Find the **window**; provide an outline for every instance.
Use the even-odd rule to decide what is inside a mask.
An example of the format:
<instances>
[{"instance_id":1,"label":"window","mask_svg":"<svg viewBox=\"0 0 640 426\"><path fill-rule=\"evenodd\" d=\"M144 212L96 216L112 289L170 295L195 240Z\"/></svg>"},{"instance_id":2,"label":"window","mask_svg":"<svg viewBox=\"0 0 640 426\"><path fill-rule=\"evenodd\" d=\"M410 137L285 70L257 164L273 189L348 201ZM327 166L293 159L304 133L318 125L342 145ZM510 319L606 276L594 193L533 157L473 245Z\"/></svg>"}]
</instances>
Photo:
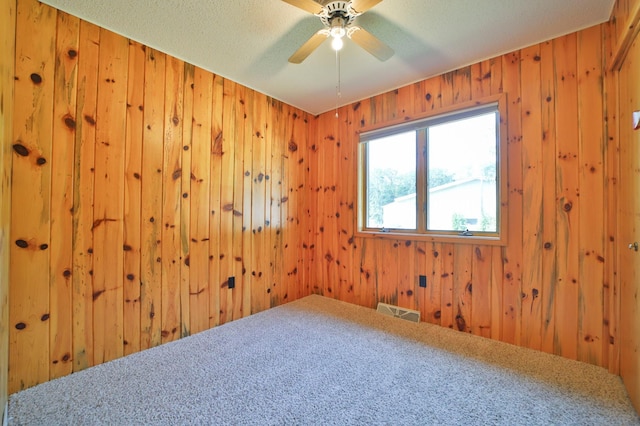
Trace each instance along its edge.
<instances>
[{"instance_id":1,"label":"window","mask_svg":"<svg viewBox=\"0 0 640 426\"><path fill-rule=\"evenodd\" d=\"M501 208L501 199L505 195L503 155L501 140L501 115L502 97L484 103L466 107L398 125L366 131L360 134L359 171L359 211L358 232L369 234L418 237L422 236L444 239L477 238L500 241L504 238L505 209Z\"/></svg>"}]
</instances>

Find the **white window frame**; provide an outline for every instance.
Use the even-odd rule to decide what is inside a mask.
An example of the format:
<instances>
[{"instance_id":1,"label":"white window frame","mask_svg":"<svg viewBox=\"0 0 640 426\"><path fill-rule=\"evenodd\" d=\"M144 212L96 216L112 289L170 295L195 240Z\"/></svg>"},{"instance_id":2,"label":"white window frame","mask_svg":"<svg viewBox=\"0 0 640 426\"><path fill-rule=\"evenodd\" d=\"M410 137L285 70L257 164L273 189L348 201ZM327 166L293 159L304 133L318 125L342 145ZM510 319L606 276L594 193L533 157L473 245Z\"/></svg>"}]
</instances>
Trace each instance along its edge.
<instances>
[{"instance_id":1,"label":"white window frame","mask_svg":"<svg viewBox=\"0 0 640 426\"><path fill-rule=\"evenodd\" d=\"M424 241L483 244L494 245L506 245L507 231L507 153L506 94L500 94L476 101L457 104L443 108L406 120L383 123L361 129L359 134L357 170L357 191L358 197L356 235L363 237L406 239ZM426 154L417 157L417 230L366 228L366 145L366 141L409 131L419 132L429 126L476 115L495 107L498 113L496 159L497 198L496 203L496 232L480 232L462 233L458 231L435 231L427 230L426 221L427 203L426 162Z\"/></svg>"}]
</instances>

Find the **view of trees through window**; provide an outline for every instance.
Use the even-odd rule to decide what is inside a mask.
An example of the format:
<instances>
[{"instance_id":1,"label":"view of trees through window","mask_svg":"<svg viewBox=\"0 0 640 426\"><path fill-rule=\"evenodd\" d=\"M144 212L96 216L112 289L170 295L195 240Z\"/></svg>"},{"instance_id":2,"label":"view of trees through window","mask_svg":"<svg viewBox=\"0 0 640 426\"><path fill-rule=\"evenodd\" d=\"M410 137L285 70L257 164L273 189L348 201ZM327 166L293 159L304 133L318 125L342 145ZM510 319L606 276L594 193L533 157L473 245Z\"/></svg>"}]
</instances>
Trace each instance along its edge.
<instances>
[{"instance_id":1,"label":"view of trees through window","mask_svg":"<svg viewBox=\"0 0 640 426\"><path fill-rule=\"evenodd\" d=\"M395 217L391 225L389 216L385 222L384 213L384 207L393 203L397 199L401 199L408 195L416 193L416 166L417 162L416 147L416 133L412 131L374 140L368 142L367 179L367 227L382 228L416 229L416 206L414 197L413 204L409 203L406 207L413 210L413 216L407 221Z\"/></svg>"},{"instance_id":2,"label":"view of trees through window","mask_svg":"<svg viewBox=\"0 0 640 426\"><path fill-rule=\"evenodd\" d=\"M447 120L441 120L434 125L425 124L426 131L408 131L366 141L365 159L366 165L365 183L366 193L366 227L408 230L416 230L418 226L417 215L418 207L423 202L426 206L426 231L464 231L497 232L497 109ZM422 172L426 180L427 194L417 194L417 183ZM426 163L418 160L420 151L425 153Z\"/></svg>"}]
</instances>

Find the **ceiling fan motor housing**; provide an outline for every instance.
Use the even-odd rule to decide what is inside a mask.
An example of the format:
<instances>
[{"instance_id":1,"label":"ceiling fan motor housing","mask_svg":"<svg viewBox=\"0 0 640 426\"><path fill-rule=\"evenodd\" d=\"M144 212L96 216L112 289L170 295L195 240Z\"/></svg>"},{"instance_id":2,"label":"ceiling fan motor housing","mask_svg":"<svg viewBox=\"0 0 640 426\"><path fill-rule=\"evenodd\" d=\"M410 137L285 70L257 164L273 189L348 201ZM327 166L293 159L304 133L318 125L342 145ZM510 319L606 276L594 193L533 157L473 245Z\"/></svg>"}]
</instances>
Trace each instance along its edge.
<instances>
[{"instance_id":1,"label":"ceiling fan motor housing","mask_svg":"<svg viewBox=\"0 0 640 426\"><path fill-rule=\"evenodd\" d=\"M334 28L339 26L343 28L351 24L360 13L357 13L351 6L351 1L333 1L326 4L318 15L324 25L330 28Z\"/></svg>"}]
</instances>

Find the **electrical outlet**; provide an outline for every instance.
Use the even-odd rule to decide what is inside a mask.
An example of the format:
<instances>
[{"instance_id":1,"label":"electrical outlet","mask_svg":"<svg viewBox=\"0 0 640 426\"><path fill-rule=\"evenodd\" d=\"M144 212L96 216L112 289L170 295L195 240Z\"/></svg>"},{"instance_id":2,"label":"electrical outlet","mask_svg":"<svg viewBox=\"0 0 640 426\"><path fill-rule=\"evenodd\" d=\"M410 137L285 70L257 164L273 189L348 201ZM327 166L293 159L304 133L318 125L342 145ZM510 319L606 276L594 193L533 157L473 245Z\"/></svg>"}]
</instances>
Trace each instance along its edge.
<instances>
[{"instance_id":1,"label":"electrical outlet","mask_svg":"<svg viewBox=\"0 0 640 426\"><path fill-rule=\"evenodd\" d=\"M420 275L419 278L419 286L423 288L426 288L427 286L427 277L424 275Z\"/></svg>"},{"instance_id":2,"label":"electrical outlet","mask_svg":"<svg viewBox=\"0 0 640 426\"><path fill-rule=\"evenodd\" d=\"M228 287L229 289L233 289L235 286L235 276L234 278L233 276L228 278Z\"/></svg>"}]
</instances>

